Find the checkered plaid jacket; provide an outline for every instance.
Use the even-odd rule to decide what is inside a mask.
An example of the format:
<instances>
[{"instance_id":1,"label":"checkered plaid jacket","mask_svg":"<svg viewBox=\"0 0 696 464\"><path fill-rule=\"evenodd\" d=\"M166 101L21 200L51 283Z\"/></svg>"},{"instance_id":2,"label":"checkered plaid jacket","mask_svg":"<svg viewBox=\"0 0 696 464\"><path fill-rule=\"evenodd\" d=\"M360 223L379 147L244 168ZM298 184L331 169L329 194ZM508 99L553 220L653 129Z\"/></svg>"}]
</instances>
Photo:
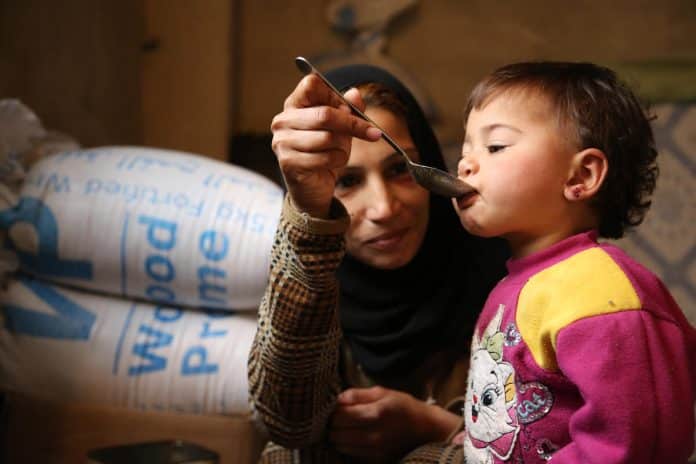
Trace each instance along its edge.
<instances>
[{"instance_id":1,"label":"checkered plaid jacket","mask_svg":"<svg viewBox=\"0 0 696 464\"><path fill-rule=\"evenodd\" d=\"M299 213L286 198L273 245L269 283L260 307L257 333L250 352L248 368L251 407L255 417L272 440L266 447L261 458L261 463L350 463L350 459L337 453L325 440L325 429L339 393L344 387L339 371L341 332L337 311L338 287L335 272L344 254L344 234L350 220L339 201L332 204L332 220L319 220ZM407 463L464 463L461 447L447 444L429 444L414 450L400 462Z\"/></svg>"}]
</instances>

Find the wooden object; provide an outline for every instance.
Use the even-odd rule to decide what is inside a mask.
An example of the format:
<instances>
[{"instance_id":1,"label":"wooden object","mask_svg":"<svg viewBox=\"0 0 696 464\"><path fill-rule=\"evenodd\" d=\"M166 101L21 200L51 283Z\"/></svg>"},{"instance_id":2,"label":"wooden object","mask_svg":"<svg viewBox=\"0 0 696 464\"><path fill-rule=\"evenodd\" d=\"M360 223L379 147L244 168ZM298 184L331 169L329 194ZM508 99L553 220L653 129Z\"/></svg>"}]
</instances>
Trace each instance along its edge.
<instances>
[{"instance_id":1,"label":"wooden object","mask_svg":"<svg viewBox=\"0 0 696 464\"><path fill-rule=\"evenodd\" d=\"M247 415L225 416L201 416L148 412L101 406L70 404L36 399L17 394L8 394L6 400L2 420L0 443L0 462L9 464L38 463L45 464L86 463L88 451L96 448L149 441L179 439L197 444L216 452L220 455L219 464L251 464L256 462L265 442L262 435Z\"/></svg>"}]
</instances>

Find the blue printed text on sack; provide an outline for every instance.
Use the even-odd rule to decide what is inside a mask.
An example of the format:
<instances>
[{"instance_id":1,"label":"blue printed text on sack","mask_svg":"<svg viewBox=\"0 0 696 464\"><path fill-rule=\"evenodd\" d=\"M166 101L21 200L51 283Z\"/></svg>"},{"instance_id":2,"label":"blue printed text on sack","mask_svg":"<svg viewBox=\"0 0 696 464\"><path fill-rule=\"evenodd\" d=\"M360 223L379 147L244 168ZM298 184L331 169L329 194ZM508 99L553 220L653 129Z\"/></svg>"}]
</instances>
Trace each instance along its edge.
<instances>
[{"instance_id":1,"label":"blue printed text on sack","mask_svg":"<svg viewBox=\"0 0 696 464\"><path fill-rule=\"evenodd\" d=\"M163 191L157 187L134 184L123 183L113 179L109 180L94 178L90 178L85 182L84 195L101 195L114 196L120 198L127 204L149 204L157 206L164 206L171 207L184 214L194 217L200 217L204 208L204 201L201 199L195 199L185 192L177 192Z\"/></svg>"}]
</instances>

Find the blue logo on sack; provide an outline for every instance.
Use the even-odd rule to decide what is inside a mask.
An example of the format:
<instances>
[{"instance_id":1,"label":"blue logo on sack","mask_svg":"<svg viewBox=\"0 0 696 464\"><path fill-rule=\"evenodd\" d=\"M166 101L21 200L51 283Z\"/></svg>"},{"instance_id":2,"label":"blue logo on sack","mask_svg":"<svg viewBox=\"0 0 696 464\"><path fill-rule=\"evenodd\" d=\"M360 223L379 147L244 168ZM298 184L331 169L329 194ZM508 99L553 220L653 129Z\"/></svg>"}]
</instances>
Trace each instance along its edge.
<instances>
[{"instance_id":1,"label":"blue logo on sack","mask_svg":"<svg viewBox=\"0 0 696 464\"><path fill-rule=\"evenodd\" d=\"M39 244L37 254L32 254L18 249L9 237L9 248L16 252L23 269L30 273L50 277L61 277L91 280L93 275L91 262L82 260L69 260L61 259L58 255L58 227L55 217L49 208L39 199L28 197L22 197L17 206L0 212L0 228L8 230L17 223L27 223L34 227Z\"/></svg>"},{"instance_id":2,"label":"blue logo on sack","mask_svg":"<svg viewBox=\"0 0 696 464\"><path fill-rule=\"evenodd\" d=\"M14 333L32 336L60 339L88 340L96 318L93 313L61 294L51 287L32 280L22 278L20 282L55 311L55 315L9 304L4 306L7 328Z\"/></svg>"}]
</instances>

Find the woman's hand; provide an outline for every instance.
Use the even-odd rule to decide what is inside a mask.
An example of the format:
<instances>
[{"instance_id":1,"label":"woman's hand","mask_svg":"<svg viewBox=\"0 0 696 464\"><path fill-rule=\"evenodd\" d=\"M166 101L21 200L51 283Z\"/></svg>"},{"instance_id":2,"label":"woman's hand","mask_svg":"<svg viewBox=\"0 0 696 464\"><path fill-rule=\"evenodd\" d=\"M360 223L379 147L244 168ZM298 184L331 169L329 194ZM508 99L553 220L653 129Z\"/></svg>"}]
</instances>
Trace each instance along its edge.
<instances>
[{"instance_id":1,"label":"woman's hand","mask_svg":"<svg viewBox=\"0 0 696 464\"><path fill-rule=\"evenodd\" d=\"M339 395L336 408L330 423L329 438L339 452L352 456L366 458L366 462L398 458L416 447L429 442L444 441L459 424L462 419L438 406L425 403L406 393L377 386L370 388L354 388L346 390Z\"/></svg>"},{"instance_id":2,"label":"woman's hand","mask_svg":"<svg viewBox=\"0 0 696 464\"><path fill-rule=\"evenodd\" d=\"M353 115L348 107L316 76L311 74L304 77L285 101L283 111L274 117L271 126L273 134L272 147L276 155L292 201L296 208L314 217L327 218L333 194L338 170L347 163L350 152L352 138L357 137L368 140L378 140L381 134L379 130L360 118ZM357 89L352 89L344 96L362 110L364 105Z\"/></svg>"}]
</instances>

